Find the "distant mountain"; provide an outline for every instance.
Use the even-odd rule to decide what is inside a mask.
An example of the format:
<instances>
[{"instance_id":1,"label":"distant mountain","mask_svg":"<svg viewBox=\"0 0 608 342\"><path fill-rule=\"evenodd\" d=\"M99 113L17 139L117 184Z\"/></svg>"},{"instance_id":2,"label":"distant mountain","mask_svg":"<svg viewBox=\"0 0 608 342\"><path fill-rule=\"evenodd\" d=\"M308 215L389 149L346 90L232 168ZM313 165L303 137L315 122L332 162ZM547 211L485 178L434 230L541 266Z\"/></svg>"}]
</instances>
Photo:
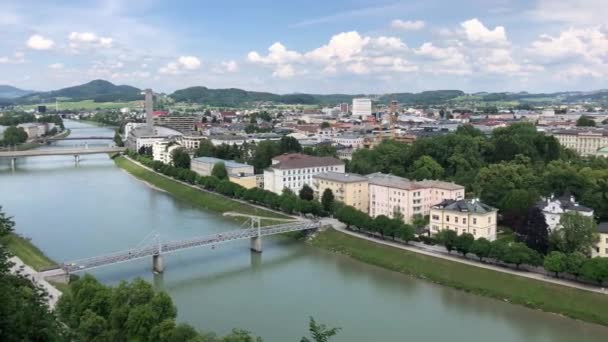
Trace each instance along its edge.
<instances>
[{"instance_id":1,"label":"distant mountain","mask_svg":"<svg viewBox=\"0 0 608 342\"><path fill-rule=\"evenodd\" d=\"M0 85L0 99L10 99L20 97L29 94L33 93L35 91L21 89L8 85Z\"/></svg>"},{"instance_id":2,"label":"distant mountain","mask_svg":"<svg viewBox=\"0 0 608 342\"><path fill-rule=\"evenodd\" d=\"M200 86L182 89L176 91L169 96L178 102L187 102L204 104L213 106L236 107L257 102L272 102L286 104L335 104L344 102L351 103L353 98L366 96L374 98L377 102L387 104L392 100L396 100L400 103L407 104L424 104L443 103L459 96L464 95L464 92L457 90L449 90L427 91L420 93L400 93L380 95L366 95L330 94L326 95L316 94L287 94L283 95L265 92L256 92L233 88L225 89L211 89Z\"/></svg>"},{"instance_id":3,"label":"distant mountain","mask_svg":"<svg viewBox=\"0 0 608 342\"><path fill-rule=\"evenodd\" d=\"M80 85L47 92L38 92L19 97L15 101L19 103L38 103L51 102L56 100L65 101L70 101L93 100L97 102L128 101L138 100L142 99L141 90L132 86L124 85L114 85L113 83L103 80L93 80L93 81Z\"/></svg>"}]
</instances>

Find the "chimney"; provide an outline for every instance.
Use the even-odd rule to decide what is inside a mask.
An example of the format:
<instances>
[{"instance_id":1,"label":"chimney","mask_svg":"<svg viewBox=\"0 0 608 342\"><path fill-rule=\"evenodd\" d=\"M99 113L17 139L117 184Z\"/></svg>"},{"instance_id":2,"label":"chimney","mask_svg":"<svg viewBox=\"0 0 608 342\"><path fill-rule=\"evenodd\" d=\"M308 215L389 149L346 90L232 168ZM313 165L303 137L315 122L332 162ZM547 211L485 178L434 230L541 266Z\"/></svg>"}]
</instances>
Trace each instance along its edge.
<instances>
[{"instance_id":1,"label":"chimney","mask_svg":"<svg viewBox=\"0 0 608 342\"><path fill-rule=\"evenodd\" d=\"M153 94L152 89L145 89L145 93L144 104L146 115L146 129L149 135L154 133L153 128Z\"/></svg>"}]
</instances>

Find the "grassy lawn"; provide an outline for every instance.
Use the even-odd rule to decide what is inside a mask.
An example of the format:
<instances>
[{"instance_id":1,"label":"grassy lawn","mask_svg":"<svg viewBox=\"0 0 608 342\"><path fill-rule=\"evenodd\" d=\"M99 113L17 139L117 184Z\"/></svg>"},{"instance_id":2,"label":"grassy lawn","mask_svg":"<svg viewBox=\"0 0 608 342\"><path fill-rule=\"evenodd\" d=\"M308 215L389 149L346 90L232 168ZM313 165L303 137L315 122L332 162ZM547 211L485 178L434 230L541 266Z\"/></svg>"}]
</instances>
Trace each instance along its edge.
<instances>
[{"instance_id":1,"label":"grassy lawn","mask_svg":"<svg viewBox=\"0 0 608 342\"><path fill-rule=\"evenodd\" d=\"M341 233L331 229L318 235L311 243L315 246L346 255L359 260L391 270L411 275L465 291L519 304L532 308L564 315L573 318L601 324L608 325L608 296L520 277L490 270L475 267L378 244Z\"/></svg>"},{"instance_id":2,"label":"grassy lawn","mask_svg":"<svg viewBox=\"0 0 608 342\"><path fill-rule=\"evenodd\" d=\"M9 234L1 239L0 242L6 246L10 253L18 257L26 264L39 271L39 270L56 265L56 263L45 255L42 251L29 241L15 234Z\"/></svg>"},{"instance_id":3,"label":"grassy lawn","mask_svg":"<svg viewBox=\"0 0 608 342\"><path fill-rule=\"evenodd\" d=\"M287 216L275 213L267 210L261 209L229 199L219 195L198 190L145 169L123 157L117 157L114 160L117 165L136 177L152 185L169 193L178 199L183 200L202 208L205 209L222 213L227 212L239 212L237 213L277 218L288 218Z\"/></svg>"}]
</instances>

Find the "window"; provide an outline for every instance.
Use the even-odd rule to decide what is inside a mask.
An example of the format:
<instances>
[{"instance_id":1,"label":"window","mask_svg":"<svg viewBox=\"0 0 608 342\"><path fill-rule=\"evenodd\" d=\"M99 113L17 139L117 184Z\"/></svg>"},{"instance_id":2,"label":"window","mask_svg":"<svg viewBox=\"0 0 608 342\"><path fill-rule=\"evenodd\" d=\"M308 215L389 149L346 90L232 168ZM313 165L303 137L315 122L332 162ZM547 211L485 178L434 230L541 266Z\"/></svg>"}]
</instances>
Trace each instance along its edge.
<instances>
[{"instance_id":1,"label":"window","mask_svg":"<svg viewBox=\"0 0 608 342\"><path fill-rule=\"evenodd\" d=\"M476 236L476 229L473 229L473 235Z\"/></svg>"},{"instance_id":2,"label":"window","mask_svg":"<svg viewBox=\"0 0 608 342\"><path fill-rule=\"evenodd\" d=\"M432 219L435 220L439 220L439 216L437 215L432 215Z\"/></svg>"},{"instance_id":3,"label":"window","mask_svg":"<svg viewBox=\"0 0 608 342\"><path fill-rule=\"evenodd\" d=\"M491 223L491 217L488 217L488 223Z\"/></svg>"},{"instance_id":4,"label":"window","mask_svg":"<svg viewBox=\"0 0 608 342\"><path fill-rule=\"evenodd\" d=\"M477 219L475 218L473 218L473 223L474 225L477 224Z\"/></svg>"},{"instance_id":5,"label":"window","mask_svg":"<svg viewBox=\"0 0 608 342\"><path fill-rule=\"evenodd\" d=\"M449 222L450 220L450 219L449 215L446 215L445 219L446 217L446 222Z\"/></svg>"},{"instance_id":6,"label":"window","mask_svg":"<svg viewBox=\"0 0 608 342\"><path fill-rule=\"evenodd\" d=\"M466 224L466 218L463 218L462 221L463 224Z\"/></svg>"},{"instance_id":7,"label":"window","mask_svg":"<svg viewBox=\"0 0 608 342\"><path fill-rule=\"evenodd\" d=\"M454 221L456 222L454 223L458 223L459 221L459 217L455 217Z\"/></svg>"}]
</instances>

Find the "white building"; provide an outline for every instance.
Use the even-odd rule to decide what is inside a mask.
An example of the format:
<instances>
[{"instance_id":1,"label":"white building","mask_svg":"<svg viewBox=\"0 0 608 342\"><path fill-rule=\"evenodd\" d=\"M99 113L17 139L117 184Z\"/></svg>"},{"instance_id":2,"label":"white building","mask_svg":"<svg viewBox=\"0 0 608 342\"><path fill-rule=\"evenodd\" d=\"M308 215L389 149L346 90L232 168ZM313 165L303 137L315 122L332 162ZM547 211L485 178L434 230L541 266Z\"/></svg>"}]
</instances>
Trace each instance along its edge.
<instances>
[{"instance_id":1,"label":"white building","mask_svg":"<svg viewBox=\"0 0 608 342\"><path fill-rule=\"evenodd\" d=\"M297 194L305 184L313 188L313 176L320 173L332 171L332 172L345 173L345 164L338 159L331 157L318 157L295 153L293 154L286 154L272 158L272 164L268 169L264 170L264 189L281 194L284 188L288 188Z\"/></svg>"},{"instance_id":2,"label":"white building","mask_svg":"<svg viewBox=\"0 0 608 342\"><path fill-rule=\"evenodd\" d=\"M182 140L182 144L186 149L191 150L195 150L199 147L202 140L208 139L204 136L200 135L188 135L188 134L183 136Z\"/></svg>"},{"instance_id":3,"label":"white building","mask_svg":"<svg viewBox=\"0 0 608 342\"><path fill-rule=\"evenodd\" d=\"M372 114L372 104L371 99L365 98L354 98L352 102L352 116L356 117L360 117L363 120L368 119L366 118Z\"/></svg>"},{"instance_id":4,"label":"white building","mask_svg":"<svg viewBox=\"0 0 608 342\"><path fill-rule=\"evenodd\" d=\"M152 146L153 160L162 162L166 164L171 164L173 160L172 159L172 155L173 151L183 147L171 139L164 139L160 140L154 142Z\"/></svg>"},{"instance_id":5,"label":"white building","mask_svg":"<svg viewBox=\"0 0 608 342\"><path fill-rule=\"evenodd\" d=\"M334 144L338 144L344 146L349 147L355 150L362 148L364 145L365 139L366 138L362 135L343 134L343 135L336 136L331 139Z\"/></svg>"},{"instance_id":6,"label":"white building","mask_svg":"<svg viewBox=\"0 0 608 342\"><path fill-rule=\"evenodd\" d=\"M133 129L137 127L141 127L145 126L145 123L141 123L129 122L130 123L126 123L124 129L124 136L127 137L128 137Z\"/></svg>"},{"instance_id":7,"label":"white building","mask_svg":"<svg viewBox=\"0 0 608 342\"><path fill-rule=\"evenodd\" d=\"M468 233L472 235L475 239L482 238L492 241L496 239L497 235L497 209L480 202L476 199L468 200L464 199L458 200L446 200L432 207L430 214L430 232L434 235L443 230L454 230L458 235Z\"/></svg>"},{"instance_id":8,"label":"white building","mask_svg":"<svg viewBox=\"0 0 608 342\"><path fill-rule=\"evenodd\" d=\"M593 217L594 210L581 205L576 202L574 196L563 196L558 198L550 197L552 198L546 198L537 204L537 207L542 211L549 230L552 231L557 228L560 228L560 223L561 215L568 212L577 212L584 216Z\"/></svg>"}]
</instances>

